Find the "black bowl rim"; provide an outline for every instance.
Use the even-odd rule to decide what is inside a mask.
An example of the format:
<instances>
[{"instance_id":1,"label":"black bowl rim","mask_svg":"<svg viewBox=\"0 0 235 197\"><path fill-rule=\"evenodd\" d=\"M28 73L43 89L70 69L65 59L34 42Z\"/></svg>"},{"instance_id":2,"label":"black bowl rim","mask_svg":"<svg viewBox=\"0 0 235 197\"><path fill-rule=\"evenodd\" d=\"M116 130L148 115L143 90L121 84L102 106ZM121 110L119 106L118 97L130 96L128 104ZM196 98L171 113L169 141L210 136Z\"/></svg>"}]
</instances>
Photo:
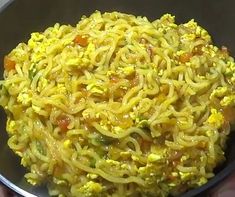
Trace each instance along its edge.
<instances>
[{"instance_id":1,"label":"black bowl rim","mask_svg":"<svg viewBox=\"0 0 235 197\"><path fill-rule=\"evenodd\" d=\"M201 186L197 188L190 190L187 192L181 195L181 197L192 197L201 194L211 188L217 185L226 178L233 172L235 171L235 160L230 163L218 173L204 185ZM6 178L0 173L0 183L1 183L14 192L19 195L26 197L38 197L35 195L30 193L19 187L10 181ZM5 0L5 1L1 7L0 8L0 14L12 3L16 0Z\"/></svg>"},{"instance_id":2,"label":"black bowl rim","mask_svg":"<svg viewBox=\"0 0 235 197\"><path fill-rule=\"evenodd\" d=\"M17 186L2 175L0 173L0 183L1 183L14 192L22 196L27 197L37 197L37 196L32 194Z\"/></svg>"},{"instance_id":3,"label":"black bowl rim","mask_svg":"<svg viewBox=\"0 0 235 197\"><path fill-rule=\"evenodd\" d=\"M229 163L225 168L218 173L210 180L204 185L200 187L190 190L187 192L181 195L181 197L192 197L201 194L211 188L217 185L231 174L235 169L235 161ZM14 192L22 196L29 197L37 197L37 196L26 191L17 186L2 175L0 173L0 182Z\"/></svg>"},{"instance_id":4,"label":"black bowl rim","mask_svg":"<svg viewBox=\"0 0 235 197\"><path fill-rule=\"evenodd\" d=\"M0 13L9 5L15 0L4 0L1 2L3 2L1 7L0 8Z\"/></svg>"},{"instance_id":5,"label":"black bowl rim","mask_svg":"<svg viewBox=\"0 0 235 197\"><path fill-rule=\"evenodd\" d=\"M187 192L181 195L180 197L192 197L201 194L206 191L207 191L212 188L213 188L223 181L225 179L235 171L235 160L234 160L225 167L213 177L209 180L206 184L194 189L190 190Z\"/></svg>"}]
</instances>

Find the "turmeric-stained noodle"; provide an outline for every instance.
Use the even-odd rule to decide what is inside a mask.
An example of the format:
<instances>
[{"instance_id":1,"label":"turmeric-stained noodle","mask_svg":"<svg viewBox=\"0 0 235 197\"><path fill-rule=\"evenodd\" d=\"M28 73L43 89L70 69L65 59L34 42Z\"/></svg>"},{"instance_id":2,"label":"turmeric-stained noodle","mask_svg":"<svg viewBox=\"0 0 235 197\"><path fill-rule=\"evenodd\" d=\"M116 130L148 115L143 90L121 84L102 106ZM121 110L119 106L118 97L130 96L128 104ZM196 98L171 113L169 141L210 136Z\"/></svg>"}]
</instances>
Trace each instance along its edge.
<instances>
[{"instance_id":1,"label":"turmeric-stained noodle","mask_svg":"<svg viewBox=\"0 0 235 197\"><path fill-rule=\"evenodd\" d=\"M234 114L235 93L234 89L235 79L235 64L226 47L218 48L212 45L209 34L192 20L187 23L178 25L174 21L174 17L168 14L153 22L149 22L147 18L115 12L102 14L97 11L88 18L84 16L75 27L57 24L40 33L32 33L28 43L21 43L4 58L4 78L1 82L1 93L0 102L8 115L7 130L9 137L8 145L21 159L21 164L30 171L24 176L33 185L47 183L50 195L74 197L116 197L159 196L178 195L189 189L204 185L213 175L213 169L225 160L224 151L231 121L231 114Z\"/></svg>"}]
</instances>

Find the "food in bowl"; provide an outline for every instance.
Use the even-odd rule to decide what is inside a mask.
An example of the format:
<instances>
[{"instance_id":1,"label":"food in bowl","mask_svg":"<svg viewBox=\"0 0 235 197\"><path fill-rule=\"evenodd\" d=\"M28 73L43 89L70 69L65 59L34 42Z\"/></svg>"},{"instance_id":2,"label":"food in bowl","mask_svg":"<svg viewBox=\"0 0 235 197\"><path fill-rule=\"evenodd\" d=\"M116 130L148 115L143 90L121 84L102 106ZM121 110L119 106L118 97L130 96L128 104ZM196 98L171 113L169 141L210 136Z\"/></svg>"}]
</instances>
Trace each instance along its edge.
<instances>
[{"instance_id":1,"label":"food in bowl","mask_svg":"<svg viewBox=\"0 0 235 197\"><path fill-rule=\"evenodd\" d=\"M190 189L201 186L214 176L213 170L225 160L224 152L233 117L235 98L235 64L226 47L219 48L213 45L209 33L192 20L184 24L176 24L173 16L166 14L151 23L147 18L116 12L103 14L97 11L89 17L84 16L76 26L56 24L42 32L33 32L27 43L21 43L4 58L4 80L0 81L1 89L0 103L7 113L7 131L9 135L8 145L21 159L21 164L29 170L25 177L30 184L38 185L46 182L51 196L103 196L159 196L178 195Z\"/></svg>"}]
</instances>

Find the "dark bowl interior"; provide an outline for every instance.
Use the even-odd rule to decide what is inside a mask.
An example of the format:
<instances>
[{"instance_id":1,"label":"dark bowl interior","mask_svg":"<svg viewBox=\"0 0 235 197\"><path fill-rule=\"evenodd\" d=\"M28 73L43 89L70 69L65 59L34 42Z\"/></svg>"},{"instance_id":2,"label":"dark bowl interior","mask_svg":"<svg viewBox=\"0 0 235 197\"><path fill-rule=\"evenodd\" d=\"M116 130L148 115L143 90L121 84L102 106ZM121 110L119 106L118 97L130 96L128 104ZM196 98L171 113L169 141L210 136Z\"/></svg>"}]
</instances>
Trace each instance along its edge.
<instances>
[{"instance_id":1,"label":"dark bowl interior","mask_svg":"<svg viewBox=\"0 0 235 197\"><path fill-rule=\"evenodd\" d=\"M1 27L0 34L0 62L3 62L3 57L20 42L25 41L29 38L31 32L44 30L46 27L51 26L57 22L64 24L76 24L80 19L82 15L88 15L97 10L104 11L117 11L146 16L151 20L158 18L165 13L170 13L176 16L177 23L185 22L193 18L212 35L215 44L220 47L224 45L228 47L233 56L235 53L235 26L233 24L235 17L234 6L235 8L235 1L231 0L217 1L213 0L148 0L74 0L19 0L12 3L4 9L0 9L0 23ZM39 196L48 197L45 187L33 187L25 182L23 176L25 169L21 167L19 158L14 155L7 145L7 135L5 131L6 116L1 108L0 113L1 122L0 127L0 181L17 193L26 196ZM227 161L216 170L216 176L205 185L199 188L190 191L184 194L183 197L196 196L207 196L208 191L217 184L235 169L235 142L235 133L231 132L226 153ZM0 67L1 79L4 67Z\"/></svg>"}]
</instances>

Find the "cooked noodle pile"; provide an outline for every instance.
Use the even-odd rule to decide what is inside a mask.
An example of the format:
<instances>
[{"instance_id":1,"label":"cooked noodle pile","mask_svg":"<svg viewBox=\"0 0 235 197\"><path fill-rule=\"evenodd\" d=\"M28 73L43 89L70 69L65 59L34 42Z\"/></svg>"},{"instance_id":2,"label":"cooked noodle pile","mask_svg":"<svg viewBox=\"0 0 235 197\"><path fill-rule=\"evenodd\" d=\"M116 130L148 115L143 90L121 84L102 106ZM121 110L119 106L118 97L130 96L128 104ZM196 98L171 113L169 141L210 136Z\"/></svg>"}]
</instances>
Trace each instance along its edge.
<instances>
[{"instance_id":1,"label":"cooked noodle pile","mask_svg":"<svg viewBox=\"0 0 235 197\"><path fill-rule=\"evenodd\" d=\"M178 25L174 21L174 17L168 14L153 22L149 22L146 17L138 17L117 12L101 14L97 11L89 17L83 17L76 27L56 24L43 32L32 33L28 43L21 43L4 58L4 80L0 81L1 89L0 102L7 114L7 131L9 135L8 145L21 159L21 164L30 171L24 176L33 185L47 183L50 195L87 197L158 196L178 195L189 189L203 185L212 177L214 168L225 160L224 152L235 101L235 64L226 47L218 48L212 45L210 35L192 20L187 23Z\"/></svg>"}]
</instances>

